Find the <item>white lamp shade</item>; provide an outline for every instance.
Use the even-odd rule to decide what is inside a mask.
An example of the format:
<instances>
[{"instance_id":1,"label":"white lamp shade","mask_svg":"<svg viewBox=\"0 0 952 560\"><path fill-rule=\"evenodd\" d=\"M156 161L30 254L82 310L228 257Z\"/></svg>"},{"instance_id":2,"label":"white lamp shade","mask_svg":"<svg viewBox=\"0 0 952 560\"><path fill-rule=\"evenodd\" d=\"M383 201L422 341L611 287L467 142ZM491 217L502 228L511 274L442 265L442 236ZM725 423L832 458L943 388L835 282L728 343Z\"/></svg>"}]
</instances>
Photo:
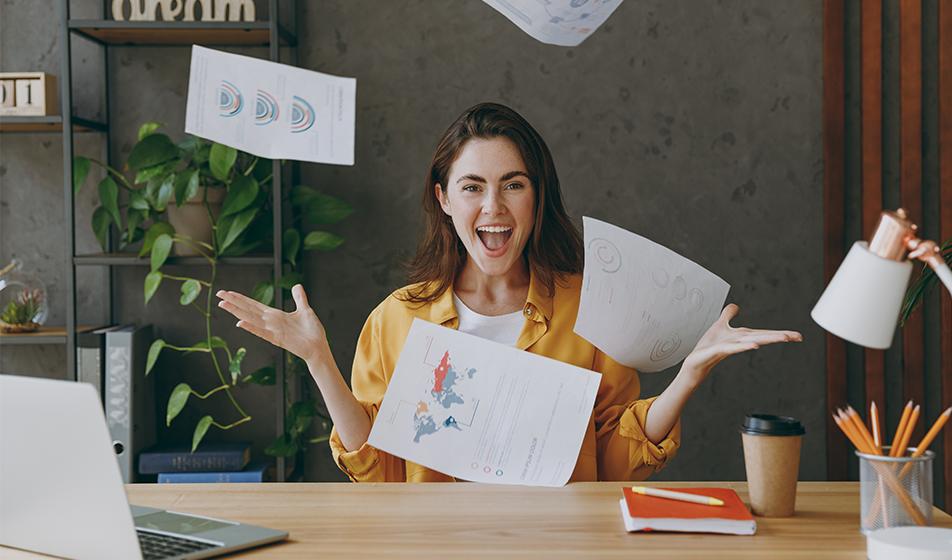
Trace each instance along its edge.
<instances>
[{"instance_id":1,"label":"white lamp shade","mask_svg":"<svg viewBox=\"0 0 952 560\"><path fill-rule=\"evenodd\" d=\"M843 339L869 348L886 349L891 345L901 306L913 267L909 261L900 262L883 258L869 251L867 242L855 242L851 249L812 311L811 316L822 328Z\"/></svg>"}]
</instances>

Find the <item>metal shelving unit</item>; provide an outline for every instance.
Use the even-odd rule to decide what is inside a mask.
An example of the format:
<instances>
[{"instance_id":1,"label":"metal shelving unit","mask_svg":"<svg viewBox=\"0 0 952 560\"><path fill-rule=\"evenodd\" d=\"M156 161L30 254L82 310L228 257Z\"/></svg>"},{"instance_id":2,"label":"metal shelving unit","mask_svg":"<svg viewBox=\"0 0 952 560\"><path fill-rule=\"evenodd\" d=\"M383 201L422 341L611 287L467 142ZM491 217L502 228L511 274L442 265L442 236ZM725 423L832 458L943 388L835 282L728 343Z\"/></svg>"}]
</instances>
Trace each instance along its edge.
<instances>
[{"instance_id":1,"label":"metal shelving unit","mask_svg":"<svg viewBox=\"0 0 952 560\"><path fill-rule=\"evenodd\" d=\"M70 18L70 0L60 0L58 4L61 52L60 99L62 117L41 117L5 118L0 121L0 132L53 132L62 133L65 213L65 224L68 234L66 246L66 324L62 329L34 339L23 336L10 337L3 343L66 343L67 376L76 379L76 346L78 334L76 304L76 266L110 266L109 309L111 323L117 322L114 309L114 266L147 266L149 261L133 255L112 253L76 255L75 210L72 185L74 132L97 131L106 134L107 161L111 166L111 130L108 122L100 123L77 117L72 112L72 40L75 35L103 46L105 113L109 116L109 46L187 46L193 44L213 46L268 46L268 60L280 62L280 47L296 47L296 0L289 0L289 29L280 24L278 0L269 0L269 22L136 22L103 20L74 20ZM274 240L271 254L221 259L224 266L271 266L276 286L282 272L282 208L283 168L281 162L274 161L272 195ZM281 353L276 361L276 387L278 403L275 420L275 433L278 437L284 433L286 406L284 392L285 377L284 358ZM184 266L205 265L205 260L199 257L170 257L169 264ZM285 459L280 457L276 461L277 481L284 481ZM282 309L284 305L282 290L275 290L274 305ZM109 13L109 1L102 2L103 18ZM291 62L296 64L296 55L291 48Z\"/></svg>"}]
</instances>

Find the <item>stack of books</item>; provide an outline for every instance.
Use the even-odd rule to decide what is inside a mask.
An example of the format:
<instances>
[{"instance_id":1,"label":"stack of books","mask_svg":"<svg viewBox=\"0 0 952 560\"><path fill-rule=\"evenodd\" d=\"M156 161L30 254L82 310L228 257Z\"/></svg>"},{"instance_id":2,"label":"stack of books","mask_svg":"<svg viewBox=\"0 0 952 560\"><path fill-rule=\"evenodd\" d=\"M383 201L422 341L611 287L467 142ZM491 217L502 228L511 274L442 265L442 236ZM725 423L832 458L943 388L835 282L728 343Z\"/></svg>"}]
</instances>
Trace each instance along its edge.
<instances>
[{"instance_id":1,"label":"stack of books","mask_svg":"<svg viewBox=\"0 0 952 560\"><path fill-rule=\"evenodd\" d=\"M209 442L201 445L193 454L187 446L156 447L142 452L139 456L138 472L143 475L157 475L157 483L193 483L264 482L270 479L272 469L268 462L251 462L250 443L215 443Z\"/></svg>"}]
</instances>

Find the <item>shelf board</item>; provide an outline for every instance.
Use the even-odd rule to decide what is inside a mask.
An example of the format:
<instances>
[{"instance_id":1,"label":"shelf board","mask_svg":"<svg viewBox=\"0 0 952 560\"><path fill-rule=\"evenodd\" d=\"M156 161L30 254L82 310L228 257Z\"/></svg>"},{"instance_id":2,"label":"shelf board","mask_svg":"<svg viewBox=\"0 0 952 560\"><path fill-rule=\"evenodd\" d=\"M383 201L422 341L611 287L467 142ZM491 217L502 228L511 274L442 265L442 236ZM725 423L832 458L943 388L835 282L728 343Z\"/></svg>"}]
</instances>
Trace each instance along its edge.
<instances>
[{"instance_id":1,"label":"shelf board","mask_svg":"<svg viewBox=\"0 0 952 560\"><path fill-rule=\"evenodd\" d=\"M0 116L0 133L61 133L63 128L63 120L61 116ZM107 124L74 116L73 121L73 132L99 132L108 130Z\"/></svg>"},{"instance_id":2,"label":"shelf board","mask_svg":"<svg viewBox=\"0 0 952 560\"><path fill-rule=\"evenodd\" d=\"M64 326L42 326L37 331L26 333L8 333L0 332L0 345L28 345L51 344L64 344L66 341L66 331ZM100 327L85 325L77 327L77 333L93 330Z\"/></svg>"},{"instance_id":3,"label":"shelf board","mask_svg":"<svg viewBox=\"0 0 952 560\"><path fill-rule=\"evenodd\" d=\"M92 265L119 266L150 266L150 260L148 256L140 257L133 253L100 253L96 254L78 255L74 257L74 264L87 266ZM224 257L219 260L219 266L271 266L273 262L273 256L257 254L238 257ZM208 262L203 257L197 256L178 256L170 255L166 261L166 265L197 266L207 266Z\"/></svg>"},{"instance_id":4,"label":"shelf board","mask_svg":"<svg viewBox=\"0 0 952 560\"><path fill-rule=\"evenodd\" d=\"M70 30L98 43L110 45L143 46L185 46L193 44L212 45L257 46L268 46L270 42L270 22L234 22L176 21L172 22L158 21L70 20L69 25ZM279 24L278 30L281 46L296 46L296 38Z\"/></svg>"}]
</instances>

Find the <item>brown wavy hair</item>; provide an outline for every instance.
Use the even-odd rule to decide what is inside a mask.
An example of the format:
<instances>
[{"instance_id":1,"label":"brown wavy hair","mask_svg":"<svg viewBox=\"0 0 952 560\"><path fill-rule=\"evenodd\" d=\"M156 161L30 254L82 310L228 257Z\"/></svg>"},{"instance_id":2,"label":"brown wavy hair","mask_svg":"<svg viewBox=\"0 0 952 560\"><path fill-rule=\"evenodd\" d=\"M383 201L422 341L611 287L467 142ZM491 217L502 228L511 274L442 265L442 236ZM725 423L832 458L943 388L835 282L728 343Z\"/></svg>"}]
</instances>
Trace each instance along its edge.
<instances>
[{"instance_id":1,"label":"brown wavy hair","mask_svg":"<svg viewBox=\"0 0 952 560\"><path fill-rule=\"evenodd\" d=\"M410 284L417 284L400 297L403 301L422 303L434 301L450 287L465 261L466 251L453 226L451 217L444 213L435 194L435 185L440 184L445 194L450 169L466 142L473 138L488 139L505 136L516 145L526 166L530 180L535 190L534 228L524 250L524 257L531 271L552 295L556 282L564 275L582 272L583 244L579 232L566 213L553 158L542 137L523 117L509 107L494 103L481 103L466 110L444 133L433 156L423 192L423 206L426 222L426 231L418 246L415 256L406 264Z\"/></svg>"}]
</instances>

